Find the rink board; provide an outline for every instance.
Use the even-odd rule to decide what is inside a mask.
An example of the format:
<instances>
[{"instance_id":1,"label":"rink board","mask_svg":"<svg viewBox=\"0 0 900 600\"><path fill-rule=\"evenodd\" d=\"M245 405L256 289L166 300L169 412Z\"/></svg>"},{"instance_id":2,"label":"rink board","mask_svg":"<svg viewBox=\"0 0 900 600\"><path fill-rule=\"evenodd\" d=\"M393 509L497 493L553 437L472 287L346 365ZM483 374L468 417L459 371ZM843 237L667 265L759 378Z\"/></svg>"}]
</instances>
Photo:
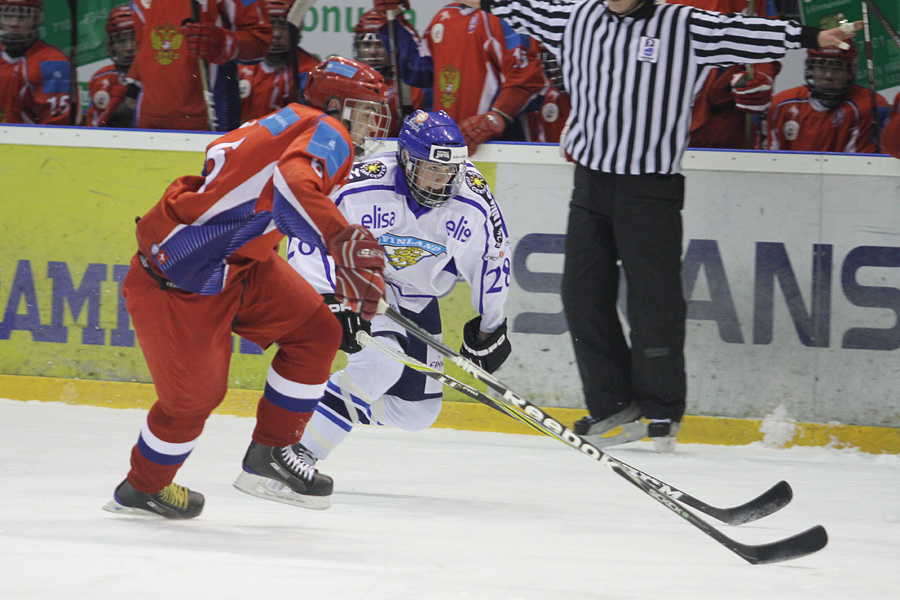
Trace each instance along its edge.
<instances>
[{"instance_id":1,"label":"rink board","mask_svg":"<svg viewBox=\"0 0 900 600\"><path fill-rule=\"evenodd\" d=\"M900 375L900 243L900 161L885 157L777 153L690 151L686 157L687 195L685 210L685 294L689 301L688 342L689 414L760 423L810 423L891 428L900 426L894 395ZM134 247L133 218L147 210L175 176L198 172L210 134L105 131L0 126L1 219L8 224L0 248L0 374L73 380L150 382L119 294L119 286ZM509 321L514 353L499 375L542 406L581 409L580 390L558 292L571 170L552 147L489 143L473 158L485 172L502 207L513 240ZM236 338L229 388L261 390L269 356ZM463 284L442 301L447 342L458 346L461 324L474 313Z\"/></svg>"}]
</instances>

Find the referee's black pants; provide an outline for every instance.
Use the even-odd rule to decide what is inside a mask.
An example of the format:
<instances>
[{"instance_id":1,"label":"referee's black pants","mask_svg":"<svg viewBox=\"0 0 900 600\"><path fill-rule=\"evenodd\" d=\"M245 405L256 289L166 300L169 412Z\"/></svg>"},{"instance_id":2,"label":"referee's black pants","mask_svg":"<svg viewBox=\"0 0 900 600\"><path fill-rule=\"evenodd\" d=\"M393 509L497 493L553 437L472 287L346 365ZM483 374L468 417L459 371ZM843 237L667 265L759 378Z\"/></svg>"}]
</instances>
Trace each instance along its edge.
<instances>
[{"instance_id":1,"label":"referee's black pants","mask_svg":"<svg viewBox=\"0 0 900 600\"><path fill-rule=\"evenodd\" d=\"M685 410L686 383L684 353L686 307L681 282L682 226L681 212L684 196L684 178L680 175L618 175L596 171L577 165L567 230L562 298L584 391L586 404L591 415L601 419L618 412L633 400L646 418L681 420ZM626 279L628 323L630 327L630 349L626 341L616 307L619 284L619 260Z\"/></svg>"}]
</instances>

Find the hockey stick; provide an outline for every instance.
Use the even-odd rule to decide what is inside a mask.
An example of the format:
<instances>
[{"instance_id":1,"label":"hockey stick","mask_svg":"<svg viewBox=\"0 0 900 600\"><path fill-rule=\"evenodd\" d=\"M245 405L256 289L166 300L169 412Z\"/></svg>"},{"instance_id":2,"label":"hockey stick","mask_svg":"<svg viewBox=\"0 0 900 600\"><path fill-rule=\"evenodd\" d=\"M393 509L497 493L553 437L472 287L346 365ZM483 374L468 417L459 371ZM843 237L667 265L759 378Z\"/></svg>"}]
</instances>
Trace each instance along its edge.
<instances>
[{"instance_id":1,"label":"hockey stick","mask_svg":"<svg viewBox=\"0 0 900 600\"><path fill-rule=\"evenodd\" d=\"M872 44L868 8L868 3L864 1L861 4L865 46L866 60L868 79L871 102L871 110L873 138L877 153L881 153L881 130L878 115L878 107L877 100L878 96L874 68L874 54Z\"/></svg>"},{"instance_id":2,"label":"hockey stick","mask_svg":"<svg viewBox=\"0 0 900 600\"><path fill-rule=\"evenodd\" d=\"M291 96L295 102L302 103L302 92L300 88L300 81L297 54L299 45L301 27L306 14L315 2L315 0L296 0L286 15L289 31L289 45L291 49L289 58L291 70L291 76L293 80Z\"/></svg>"},{"instance_id":3,"label":"hockey stick","mask_svg":"<svg viewBox=\"0 0 900 600\"><path fill-rule=\"evenodd\" d=\"M402 122L414 110L412 104L409 87L401 80L399 69L399 49L397 45L397 15L401 9L392 10L386 11L386 17L388 21L388 30L389 42L391 47L390 56L390 61L393 74L394 88L397 97L399 113Z\"/></svg>"},{"instance_id":4,"label":"hockey stick","mask_svg":"<svg viewBox=\"0 0 900 600\"><path fill-rule=\"evenodd\" d=\"M209 130L215 132L218 128L218 124L216 112L214 95L210 89L210 82L208 74L208 66L205 59L198 58L198 65L202 89L202 93L206 109ZM196 23L200 23L200 13L201 11L200 0L190 0L191 4L192 17L192 21Z\"/></svg>"},{"instance_id":5,"label":"hockey stick","mask_svg":"<svg viewBox=\"0 0 900 600\"><path fill-rule=\"evenodd\" d=\"M77 0L68 0L71 26L70 35L70 45L69 56L71 73L70 92L70 124L75 125L80 125L82 116L81 111L81 105L80 88L78 83L77 66L78 22L78 4Z\"/></svg>"},{"instance_id":6,"label":"hockey stick","mask_svg":"<svg viewBox=\"0 0 900 600\"><path fill-rule=\"evenodd\" d=\"M381 312L422 341L499 393L509 404L502 403L471 387L386 346L364 333L356 334L361 345L370 345L382 351L386 349L393 358L522 422L581 451L628 480L647 494L726 547L752 564L764 564L797 558L816 552L827 544L827 535L823 526L815 526L792 537L765 544L751 545L737 542L684 508L683 503L721 520L738 524L751 521L776 511L788 503L791 498L790 488L786 482L781 482L759 497L739 507L724 509L713 507L603 452L523 398L476 365L452 350L382 301Z\"/></svg>"},{"instance_id":7,"label":"hockey stick","mask_svg":"<svg viewBox=\"0 0 900 600\"><path fill-rule=\"evenodd\" d=\"M742 505L729 508L720 508L707 504L696 498L612 457L607 457L619 466L629 470L641 479L646 479L673 498L722 522L731 525L739 525L757 520L778 511L789 503L792 498L792 490L787 482L781 481L758 497ZM467 396L515 419L527 426L543 434L563 442L571 446L572 442L560 433L565 428L557 422L549 427L514 406L510 406L493 398L477 389L390 347L382 342L361 331L357 336L360 345L374 348L417 371ZM602 453L600 449L595 449L596 453ZM597 459L602 462L608 459Z\"/></svg>"},{"instance_id":8,"label":"hockey stick","mask_svg":"<svg viewBox=\"0 0 900 600\"><path fill-rule=\"evenodd\" d=\"M894 26L889 21L886 16L873 0L862 0L863 5L868 7L885 31L898 47L900 47L900 36Z\"/></svg>"}]
</instances>

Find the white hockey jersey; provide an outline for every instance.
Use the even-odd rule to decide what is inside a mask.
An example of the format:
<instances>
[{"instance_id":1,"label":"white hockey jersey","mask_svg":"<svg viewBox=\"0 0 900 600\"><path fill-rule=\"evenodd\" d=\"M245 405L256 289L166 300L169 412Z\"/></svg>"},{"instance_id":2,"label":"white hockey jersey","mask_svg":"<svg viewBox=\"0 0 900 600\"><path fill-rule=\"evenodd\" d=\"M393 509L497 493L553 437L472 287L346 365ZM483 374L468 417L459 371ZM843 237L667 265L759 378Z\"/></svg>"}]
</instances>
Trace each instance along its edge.
<instances>
[{"instance_id":1,"label":"white hockey jersey","mask_svg":"<svg viewBox=\"0 0 900 600\"><path fill-rule=\"evenodd\" d=\"M386 281L404 307L419 313L432 298L446 295L460 276L470 285L472 306L482 315L481 329L489 333L502 323L511 274L511 248L506 226L499 207L481 173L470 162L460 192L440 207L432 208L421 206L410 197L404 176L394 153L381 153L354 165L347 183L331 196L350 224L361 224L370 230L384 248L387 260ZM291 265L321 293L332 293L334 288L334 264L323 250L291 237L288 248L288 259Z\"/></svg>"}]
</instances>

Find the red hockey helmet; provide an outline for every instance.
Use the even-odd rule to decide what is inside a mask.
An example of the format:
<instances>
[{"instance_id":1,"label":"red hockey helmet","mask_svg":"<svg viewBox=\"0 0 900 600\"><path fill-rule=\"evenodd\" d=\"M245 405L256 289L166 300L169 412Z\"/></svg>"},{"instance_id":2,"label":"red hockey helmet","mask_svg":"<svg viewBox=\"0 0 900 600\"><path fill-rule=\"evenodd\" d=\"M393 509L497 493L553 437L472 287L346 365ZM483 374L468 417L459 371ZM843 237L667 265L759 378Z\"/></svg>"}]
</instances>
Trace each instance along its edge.
<instances>
[{"instance_id":1,"label":"red hockey helmet","mask_svg":"<svg viewBox=\"0 0 900 600\"><path fill-rule=\"evenodd\" d=\"M133 61L136 52L135 39L135 16L129 5L112 8L106 21L107 47L109 56L119 71L126 71Z\"/></svg>"},{"instance_id":2,"label":"red hockey helmet","mask_svg":"<svg viewBox=\"0 0 900 600\"><path fill-rule=\"evenodd\" d=\"M308 75L304 93L308 104L341 120L350 133L358 156L369 154L380 145L390 126L390 111L389 106L390 90L382 75L367 65L344 57L335 56L327 59L315 67Z\"/></svg>"},{"instance_id":3,"label":"red hockey helmet","mask_svg":"<svg viewBox=\"0 0 900 600\"><path fill-rule=\"evenodd\" d=\"M835 48L808 49L805 64L805 75L806 85L812 97L818 100L827 107L835 106L845 98L855 83L857 72L858 51L852 41L848 40L849 48L845 49Z\"/></svg>"},{"instance_id":4,"label":"red hockey helmet","mask_svg":"<svg viewBox=\"0 0 900 600\"><path fill-rule=\"evenodd\" d=\"M353 47L354 59L370 66L388 79L393 76L389 57L378 33L388 24L386 17L381 13L375 10L370 10L363 14L354 28L355 33Z\"/></svg>"},{"instance_id":5,"label":"red hockey helmet","mask_svg":"<svg viewBox=\"0 0 900 600\"><path fill-rule=\"evenodd\" d=\"M0 0L0 42L8 54L13 57L22 56L39 38L39 29L44 17L43 0Z\"/></svg>"}]
</instances>

